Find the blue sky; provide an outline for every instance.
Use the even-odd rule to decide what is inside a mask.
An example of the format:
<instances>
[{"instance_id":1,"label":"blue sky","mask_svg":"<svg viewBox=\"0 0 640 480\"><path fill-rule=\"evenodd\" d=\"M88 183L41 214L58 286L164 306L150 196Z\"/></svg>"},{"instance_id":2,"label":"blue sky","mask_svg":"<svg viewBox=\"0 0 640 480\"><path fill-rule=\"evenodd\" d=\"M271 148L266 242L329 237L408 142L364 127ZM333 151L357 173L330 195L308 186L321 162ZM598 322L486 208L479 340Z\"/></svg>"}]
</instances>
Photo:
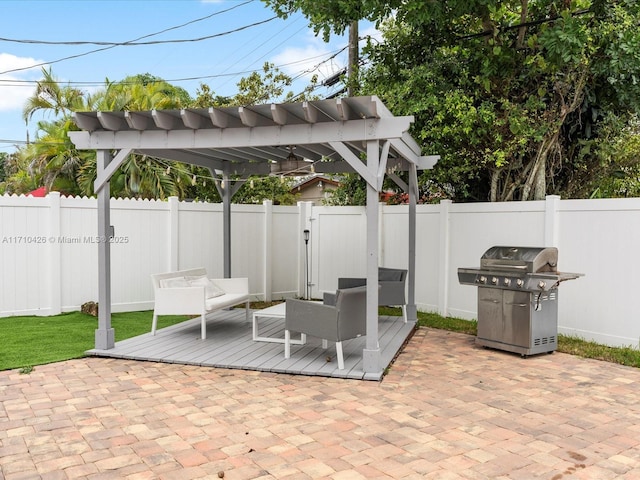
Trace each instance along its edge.
<instances>
[{"instance_id":1,"label":"blue sky","mask_svg":"<svg viewBox=\"0 0 640 480\"><path fill-rule=\"evenodd\" d=\"M268 61L278 65L281 70L298 79L291 90L297 93L304 88L310 75L316 73L321 81L347 65L346 49L333 58L329 58L347 45L347 38L334 36L328 44L314 34L305 18L298 12L286 20L278 19L267 21L275 14L260 1L228 0L1 0L2 22L0 45L0 151L11 152L26 139L27 127L22 119L22 109L26 98L33 94L36 82L41 76L41 69L50 67L61 84L71 84L88 91L100 88L106 79L117 81L129 75L148 73L162 78L184 88L194 96L200 83L207 83L215 93L221 95L235 95L237 82ZM265 23L207 40L133 46L119 46L92 53L85 53L106 47L98 45L49 45L27 42L31 40L53 42L126 42L189 22L193 23L139 41L191 40L206 36L221 34L259 22ZM45 117L36 113L28 128L33 141L37 121ZM369 33L365 25L360 26L360 37ZM320 89L319 95L331 93L332 89Z\"/></svg>"}]
</instances>

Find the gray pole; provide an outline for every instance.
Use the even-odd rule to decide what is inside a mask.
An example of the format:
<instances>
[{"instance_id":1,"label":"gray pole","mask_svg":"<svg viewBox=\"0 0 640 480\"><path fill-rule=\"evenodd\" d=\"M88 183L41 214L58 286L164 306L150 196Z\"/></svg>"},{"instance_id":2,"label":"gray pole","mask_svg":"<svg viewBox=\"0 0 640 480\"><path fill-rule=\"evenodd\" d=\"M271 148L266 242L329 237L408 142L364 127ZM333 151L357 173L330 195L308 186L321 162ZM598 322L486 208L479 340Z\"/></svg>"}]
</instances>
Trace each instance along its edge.
<instances>
[{"instance_id":1,"label":"gray pole","mask_svg":"<svg viewBox=\"0 0 640 480\"><path fill-rule=\"evenodd\" d=\"M223 179L224 185L222 186L223 212L223 238L224 272L224 278L231 278L231 189L230 179L227 172L223 172Z\"/></svg>"},{"instance_id":2,"label":"gray pole","mask_svg":"<svg viewBox=\"0 0 640 480\"><path fill-rule=\"evenodd\" d=\"M110 180L97 192L98 208L98 328L95 332L95 348L104 350L114 348L115 344L114 330L111 326L111 302L110 239L112 235L112 229L110 225ZM97 150L97 167L99 173L103 172L111 161L112 157L109 150Z\"/></svg>"},{"instance_id":3,"label":"gray pole","mask_svg":"<svg viewBox=\"0 0 640 480\"><path fill-rule=\"evenodd\" d=\"M363 352L363 372L377 374L381 372L381 355L378 338L378 273L379 223L379 198L377 185L373 185L367 182L367 202L366 206L367 228L367 256L366 260L367 272L366 319L366 346ZM379 144L376 140L367 142L367 168L373 175L373 179L377 178L377 174L379 163Z\"/></svg>"},{"instance_id":4,"label":"gray pole","mask_svg":"<svg viewBox=\"0 0 640 480\"><path fill-rule=\"evenodd\" d=\"M416 255L416 208L418 188L417 181L417 166L411 162L409 170L409 213L408 238L409 242L408 247L408 299L406 308L408 321L417 321L417 308L415 303L416 271L415 263Z\"/></svg>"}]
</instances>

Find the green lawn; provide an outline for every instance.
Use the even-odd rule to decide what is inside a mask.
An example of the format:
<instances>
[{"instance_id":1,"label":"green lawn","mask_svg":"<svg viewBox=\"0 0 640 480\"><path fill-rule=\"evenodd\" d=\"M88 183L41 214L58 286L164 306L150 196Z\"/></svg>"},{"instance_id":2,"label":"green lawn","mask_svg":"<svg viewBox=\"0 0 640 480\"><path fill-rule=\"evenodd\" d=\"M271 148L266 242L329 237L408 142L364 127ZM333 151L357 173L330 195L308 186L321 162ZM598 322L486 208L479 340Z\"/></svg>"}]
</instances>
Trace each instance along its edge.
<instances>
[{"instance_id":1,"label":"green lawn","mask_svg":"<svg viewBox=\"0 0 640 480\"><path fill-rule=\"evenodd\" d=\"M98 322L96 318L79 312L74 312L50 317L14 317L0 318L0 370L20 368L27 373L32 366L82 357L85 351L94 348L94 335ZM640 368L640 350L630 347L618 348L610 347L573 337L558 335L558 351L589 358ZM152 311L112 313L112 325L115 330L116 341L136 336L150 331L152 316ZM442 317L433 313L418 312L418 325L428 327L453 331L472 335L476 334L476 322L456 318ZM158 328L163 328L188 319L184 316L164 316L159 318ZM384 315L401 315L400 309L381 308L380 313ZM255 304L252 308L264 306Z\"/></svg>"},{"instance_id":2,"label":"green lawn","mask_svg":"<svg viewBox=\"0 0 640 480\"><path fill-rule=\"evenodd\" d=\"M97 318L80 312L73 312L50 317L30 316L0 318L0 370L21 368L82 357L85 351L94 348L95 334L98 324ZM151 331L152 311L142 312L112 313L112 325L115 330L116 342ZM158 322L158 329L186 320L186 316L161 316Z\"/></svg>"}]
</instances>

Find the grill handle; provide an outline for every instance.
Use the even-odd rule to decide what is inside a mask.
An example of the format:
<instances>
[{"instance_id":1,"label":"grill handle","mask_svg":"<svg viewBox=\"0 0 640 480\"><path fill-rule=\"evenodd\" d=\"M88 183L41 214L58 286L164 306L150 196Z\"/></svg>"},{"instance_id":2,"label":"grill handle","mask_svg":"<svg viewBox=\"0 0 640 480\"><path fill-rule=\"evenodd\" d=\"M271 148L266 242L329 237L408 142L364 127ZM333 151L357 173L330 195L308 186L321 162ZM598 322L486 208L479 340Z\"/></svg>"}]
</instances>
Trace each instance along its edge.
<instances>
[{"instance_id":1,"label":"grill handle","mask_svg":"<svg viewBox=\"0 0 640 480\"><path fill-rule=\"evenodd\" d=\"M497 261L496 262L492 261L483 260L482 262L483 266L488 267L496 267L502 270L527 270L529 266L525 265L511 265L507 264Z\"/></svg>"}]
</instances>

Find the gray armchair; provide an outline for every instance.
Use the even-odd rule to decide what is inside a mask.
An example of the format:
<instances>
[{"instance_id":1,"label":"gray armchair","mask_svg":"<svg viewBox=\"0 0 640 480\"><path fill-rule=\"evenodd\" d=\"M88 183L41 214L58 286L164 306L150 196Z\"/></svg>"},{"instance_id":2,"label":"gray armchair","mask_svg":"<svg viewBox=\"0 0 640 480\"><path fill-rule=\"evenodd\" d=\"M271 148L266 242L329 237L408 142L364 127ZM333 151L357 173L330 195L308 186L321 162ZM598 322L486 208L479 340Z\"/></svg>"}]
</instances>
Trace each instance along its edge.
<instances>
[{"instance_id":1,"label":"gray armchair","mask_svg":"<svg viewBox=\"0 0 640 480\"><path fill-rule=\"evenodd\" d=\"M357 287L355 288L338 289L335 296L335 305L327 305L319 303L293 299L286 299L285 332L285 358L290 358L291 331L293 331L323 339L323 348L327 348L327 340L336 342L338 369L344 369L344 360L341 341L355 338L366 333L366 287Z\"/></svg>"},{"instance_id":2,"label":"gray armchair","mask_svg":"<svg viewBox=\"0 0 640 480\"><path fill-rule=\"evenodd\" d=\"M378 306L400 306L402 310L404 322L407 322L405 287L407 274L407 270L391 268L379 267L378 272L378 282L380 286L378 301ZM352 288L366 285L366 278L338 278L338 289ZM323 303L326 305L334 305L336 300L336 294L327 292L323 296Z\"/></svg>"}]
</instances>

